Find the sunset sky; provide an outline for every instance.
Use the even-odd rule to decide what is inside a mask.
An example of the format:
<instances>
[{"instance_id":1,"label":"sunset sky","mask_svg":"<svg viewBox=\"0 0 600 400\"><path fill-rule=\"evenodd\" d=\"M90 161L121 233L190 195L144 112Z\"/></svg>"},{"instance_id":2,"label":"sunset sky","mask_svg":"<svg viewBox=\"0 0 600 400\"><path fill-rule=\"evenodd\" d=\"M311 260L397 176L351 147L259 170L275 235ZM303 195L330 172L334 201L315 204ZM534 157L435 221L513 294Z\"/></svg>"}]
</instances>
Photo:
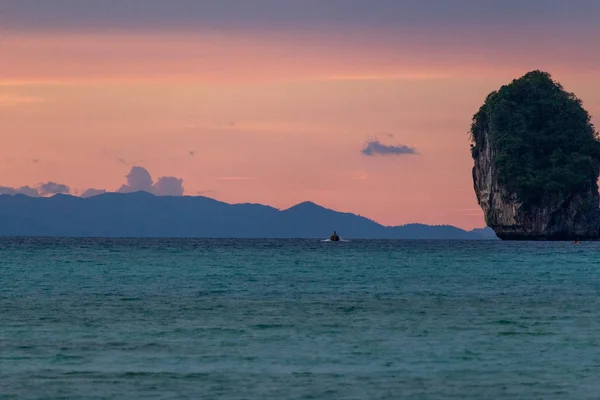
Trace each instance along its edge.
<instances>
[{"instance_id":1,"label":"sunset sky","mask_svg":"<svg viewBox=\"0 0 600 400\"><path fill-rule=\"evenodd\" d=\"M0 186L7 188L31 187L46 195L60 190L80 195L89 188L117 191L134 165L147 169L156 183L161 176L183 179L184 195L204 195L228 202L257 202L284 209L307 199L333 209L360 214L390 226L408 223L451 224L467 229L485 226L472 187L468 132L471 119L488 93L533 69L543 69L579 97L600 126L600 1L596 0L436 0L144 0L0 0ZM163 188L177 180L155 184Z\"/></svg>"}]
</instances>

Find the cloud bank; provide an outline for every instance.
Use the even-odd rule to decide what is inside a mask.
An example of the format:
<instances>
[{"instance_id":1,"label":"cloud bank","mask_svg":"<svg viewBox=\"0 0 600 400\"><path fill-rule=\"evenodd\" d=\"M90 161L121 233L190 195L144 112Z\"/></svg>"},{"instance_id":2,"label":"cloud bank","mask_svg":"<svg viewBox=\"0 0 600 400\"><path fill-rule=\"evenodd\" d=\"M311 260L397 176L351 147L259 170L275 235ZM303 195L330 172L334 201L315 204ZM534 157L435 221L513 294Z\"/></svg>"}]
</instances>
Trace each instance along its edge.
<instances>
[{"instance_id":1,"label":"cloud bank","mask_svg":"<svg viewBox=\"0 0 600 400\"><path fill-rule=\"evenodd\" d=\"M130 171L126 176L127 183L121 186L118 192L121 193L128 193L140 191L152 192L153 181L150 174L145 168L137 166L133 166Z\"/></svg>"},{"instance_id":2,"label":"cloud bank","mask_svg":"<svg viewBox=\"0 0 600 400\"><path fill-rule=\"evenodd\" d=\"M38 190L29 186L24 186L19 188L15 188L4 186L0 186L0 195L3 194L13 195L17 194L21 194L26 195L32 197L40 197Z\"/></svg>"},{"instance_id":3,"label":"cloud bank","mask_svg":"<svg viewBox=\"0 0 600 400\"><path fill-rule=\"evenodd\" d=\"M106 193L106 190L102 189L97 189L91 188L86 190L79 196L83 198L87 198L102 194Z\"/></svg>"},{"instance_id":4,"label":"cloud bank","mask_svg":"<svg viewBox=\"0 0 600 400\"><path fill-rule=\"evenodd\" d=\"M139 166L133 166L126 176L126 183L117 190L118 193L129 193L143 191L159 196L180 196L184 195L183 179L171 176L166 176L160 177L154 182L148 170ZM0 186L0 195L4 194L9 195L21 194L33 197L42 197L51 196L57 194L70 194L71 190L69 186L51 181L39 184L35 187L26 186L16 187ZM109 192L105 189L88 188L79 197L87 198L103 194Z\"/></svg>"},{"instance_id":5,"label":"cloud bank","mask_svg":"<svg viewBox=\"0 0 600 400\"><path fill-rule=\"evenodd\" d=\"M361 152L364 156L378 156L376 155L385 156L415 155L419 153L414 148L404 145L386 145L381 143L378 139L374 139L367 142Z\"/></svg>"},{"instance_id":6,"label":"cloud bank","mask_svg":"<svg viewBox=\"0 0 600 400\"><path fill-rule=\"evenodd\" d=\"M182 196L184 191L183 184L183 180L179 178L173 177L162 177L157 180L153 187L154 194L161 196Z\"/></svg>"},{"instance_id":7,"label":"cloud bank","mask_svg":"<svg viewBox=\"0 0 600 400\"><path fill-rule=\"evenodd\" d=\"M159 196L182 196L184 192L183 179L172 177L159 177L155 184L150 174L145 168L138 166L133 166L128 174L126 175L127 183L121 186L118 191L120 193L129 193L143 191Z\"/></svg>"},{"instance_id":8,"label":"cloud bank","mask_svg":"<svg viewBox=\"0 0 600 400\"><path fill-rule=\"evenodd\" d=\"M0 186L0 194L6 194L10 195L21 194L26 195L30 197L36 197L51 196L57 194L70 194L70 189L67 185L56 183L57 182L48 181L40 184L36 187L26 186L19 187L17 188L4 186Z\"/></svg>"},{"instance_id":9,"label":"cloud bank","mask_svg":"<svg viewBox=\"0 0 600 400\"><path fill-rule=\"evenodd\" d=\"M40 184L38 188L38 193L42 196L58 194L70 194L70 189L67 185L61 184L54 182L50 181L45 183Z\"/></svg>"}]
</instances>

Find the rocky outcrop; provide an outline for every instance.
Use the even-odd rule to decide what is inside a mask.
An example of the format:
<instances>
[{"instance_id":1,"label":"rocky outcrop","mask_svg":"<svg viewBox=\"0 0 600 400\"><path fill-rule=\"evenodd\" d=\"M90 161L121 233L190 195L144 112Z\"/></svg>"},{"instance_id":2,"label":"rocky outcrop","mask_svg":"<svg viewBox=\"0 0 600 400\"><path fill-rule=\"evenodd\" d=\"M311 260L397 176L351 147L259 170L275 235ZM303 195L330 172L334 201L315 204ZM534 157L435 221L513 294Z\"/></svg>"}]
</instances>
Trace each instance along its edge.
<instances>
[{"instance_id":1,"label":"rocky outcrop","mask_svg":"<svg viewBox=\"0 0 600 400\"><path fill-rule=\"evenodd\" d=\"M500 239L519 240L587 240L600 238L600 198L598 190L598 178L600 170L600 139L591 122L591 117L574 94L567 91L546 72L533 71L491 93L474 117L471 129L474 189L488 226L492 228Z\"/></svg>"},{"instance_id":2,"label":"rocky outcrop","mask_svg":"<svg viewBox=\"0 0 600 400\"><path fill-rule=\"evenodd\" d=\"M573 194L560 200L545 200L534 206L525 206L519 199L516 193L512 192L499 182L499 176L495 162L496 151L489 141L489 127L483 131L477 153L474 157L475 164L473 170L474 187L478 202L484 212L485 220L488 226L493 229L499 238L505 240L587 240L598 239L600 231L600 211L599 206L600 198L597 187L592 186L590 190Z\"/></svg>"}]
</instances>

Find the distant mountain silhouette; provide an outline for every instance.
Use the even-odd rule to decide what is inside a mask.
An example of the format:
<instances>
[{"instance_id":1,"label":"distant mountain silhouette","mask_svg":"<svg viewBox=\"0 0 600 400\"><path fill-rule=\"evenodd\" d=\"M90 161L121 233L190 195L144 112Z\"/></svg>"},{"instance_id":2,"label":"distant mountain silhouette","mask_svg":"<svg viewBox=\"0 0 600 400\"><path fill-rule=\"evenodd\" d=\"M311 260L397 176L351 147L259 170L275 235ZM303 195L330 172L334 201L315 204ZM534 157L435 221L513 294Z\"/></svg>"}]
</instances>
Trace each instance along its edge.
<instances>
[{"instance_id":1,"label":"distant mountain silhouette","mask_svg":"<svg viewBox=\"0 0 600 400\"><path fill-rule=\"evenodd\" d=\"M0 195L0 236L53 236L76 237L185 237L208 238L327 238L334 229L344 238L413 239L496 239L490 228L468 231L451 226L432 226L415 224L393 227L386 227L366 218L349 213L343 213L325 208L311 202L302 203L283 211L259 204L229 204L205 197L160 197L144 192L126 194L108 193L86 198L58 194L48 198L35 198L22 195Z\"/></svg>"}]
</instances>

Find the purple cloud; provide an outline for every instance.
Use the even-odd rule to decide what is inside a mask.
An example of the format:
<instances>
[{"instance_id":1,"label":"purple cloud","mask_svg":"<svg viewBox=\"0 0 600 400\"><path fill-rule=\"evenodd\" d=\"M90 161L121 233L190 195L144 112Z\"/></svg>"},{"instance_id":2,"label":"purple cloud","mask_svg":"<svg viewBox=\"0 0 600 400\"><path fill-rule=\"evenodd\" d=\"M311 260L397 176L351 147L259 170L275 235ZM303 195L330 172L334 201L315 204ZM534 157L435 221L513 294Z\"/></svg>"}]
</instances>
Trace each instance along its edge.
<instances>
[{"instance_id":1,"label":"purple cloud","mask_svg":"<svg viewBox=\"0 0 600 400\"><path fill-rule=\"evenodd\" d=\"M137 166L133 166L130 171L128 175L126 175L127 183L121 187L118 191L120 193L128 193L140 191L152 192L153 181L150 174L145 168Z\"/></svg>"},{"instance_id":2,"label":"purple cloud","mask_svg":"<svg viewBox=\"0 0 600 400\"><path fill-rule=\"evenodd\" d=\"M24 186L19 188L15 188L3 186L0 186L0 194L9 194L7 195L21 194L26 195L32 197L40 197L38 190L29 186Z\"/></svg>"},{"instance_id":3,"label":"purple cloud","mask_svg":"<svg viewBox=\"0 0 600 400\"><path fill-rule=\"evenodd\" d=\"M155 184L147 169L139 166L133 166L127 176L126 174L127 183L118 190L119 193L129 193L141 191L145 191L160 196L182 196L184 192L183 183L182 179L174 177L159 177Z\"/></svg>"},{"instance_id":4,"label":"purple cloud","mask_svg":"<svg viewBox=\"0 0 600 400\"><path fill-rule=\"evenodd\" d=\"M183 180L175 177L161 177L153 186L153 193L158 196L182 196L184 192L183 184Z\"/></svg>"},{"instance_id":5,"label":"purple cloud","mask_svg":"<svg viewBox=\"0 0 600 400\"><path fill-rule=\"evenodd\" d=\"M86 190L79 196L83 198L87 198L102 194L106 193L106 190L102 189L97 189L91 188Z\"/></svg>"},{"instance_id":6,"label":"purple cloud","mask_svg":"<svg viewBox=\"0 0 600 400\"><path fill-rule=\"evenodd\" d=\"M38 190L39 194L43 196L47 195L62 194L66 194L70 193L70 189L67 185L61 184L55 182L49 181L50 182L43 183L38 186Z\"/></svg>"},{"instance_id":7,"label":"purple cloud","mask_svg":"<svg viewBox=\"0 0 600 400\"><path fill-rule=\"evenodd\" d=\"M416 149L410 147L405 145L386 145L381 143L378 139L374 139L367 142L361 152L364 156L375 156L379 155L386 156L413 155L418 154Z\"/></svg>"}]
</instances>

